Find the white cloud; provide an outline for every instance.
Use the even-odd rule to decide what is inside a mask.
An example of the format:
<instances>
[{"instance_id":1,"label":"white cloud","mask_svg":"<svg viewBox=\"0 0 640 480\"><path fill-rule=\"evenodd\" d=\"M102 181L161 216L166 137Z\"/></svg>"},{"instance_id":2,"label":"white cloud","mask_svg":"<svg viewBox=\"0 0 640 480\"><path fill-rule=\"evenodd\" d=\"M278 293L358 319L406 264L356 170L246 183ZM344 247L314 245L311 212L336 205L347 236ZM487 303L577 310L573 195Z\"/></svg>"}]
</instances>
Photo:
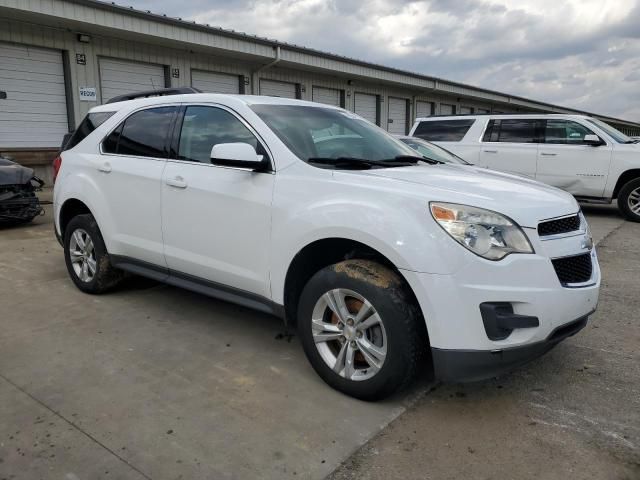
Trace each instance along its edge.
<instances>
[{"instance_id":1,"label":"white cloud","mask_svg":"<svg viewBox=\"0 0 640 480\"><path fill-rule=\"evenodd\" d=\"M150 0L129 0L138 8L150 8L185 17L198 21L374 62L568 106L640 121L640 9L640 0L425 0L419 1L397 0L217 0L185 0L178 5L167 0L156 1L149 7Z\"/></svg>"}]
</instances>

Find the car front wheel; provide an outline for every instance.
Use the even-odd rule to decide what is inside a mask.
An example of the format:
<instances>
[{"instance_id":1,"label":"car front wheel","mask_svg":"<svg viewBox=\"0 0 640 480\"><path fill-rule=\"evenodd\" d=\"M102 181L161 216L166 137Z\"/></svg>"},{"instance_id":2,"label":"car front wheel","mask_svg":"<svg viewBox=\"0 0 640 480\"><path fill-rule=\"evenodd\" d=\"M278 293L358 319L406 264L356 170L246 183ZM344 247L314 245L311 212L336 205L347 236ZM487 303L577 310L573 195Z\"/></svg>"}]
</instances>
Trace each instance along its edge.
<instances>
[{"instance_id":1,"label":"car front wheel","mask_svg":"<svg viewBox=\"0 0 640 480\"><path fill-rule=\"evenodd\" d=\"M408 385L415 376L427 346L426 333L423 320L407 286L397 273L378 263L366 260L348 260L327 267L316 273L306 285L301 296L298 311L298 328L305 352L313 367L323 380L334 388L351 396L365 400L376 400L386 397Z\"/></svg>"},{"instance_id":2,"label":"car front wheel","mask_svg":"<svg viewBox=\"0 0 640 480\"><path fill-rule=\"evenodd\" d=\"M640 222L640 178L637 178L626 183L621 189L618 195L618 205L620 210L629 221Z\"/></svg>"}]
</instances>

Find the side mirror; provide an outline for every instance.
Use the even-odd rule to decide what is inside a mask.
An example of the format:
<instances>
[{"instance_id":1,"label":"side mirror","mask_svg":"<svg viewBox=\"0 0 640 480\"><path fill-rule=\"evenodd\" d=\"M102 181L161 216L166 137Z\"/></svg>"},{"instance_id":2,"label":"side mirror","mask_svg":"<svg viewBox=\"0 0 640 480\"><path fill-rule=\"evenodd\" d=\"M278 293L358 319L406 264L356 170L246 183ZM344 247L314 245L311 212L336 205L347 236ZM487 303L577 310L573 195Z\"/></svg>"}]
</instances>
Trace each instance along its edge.
<instances>
[{"instance_id":1,"label":"side mirror","mask_svg":"<svg viewBox=\"0 0 640 480\"><path fill-rule=\"evenodd\" d=\"M211 162L216 165L244 168L256 170L263 170L266 163L262 155L258 155L252 145L245 143L225 143L213 145L211 152Z\"/></svg>"},{"instance_id":2,"label":"side mirror","mask_svg":"<svg viewBox=\"0 0 640 480\"><path fill-rule=\"evenodd\" d=\"M594 134L589 134L584 136L583 143L589 145L596 147L599 146L606 144L605 143L601 138Z\"/></svg>"}]
</instances>

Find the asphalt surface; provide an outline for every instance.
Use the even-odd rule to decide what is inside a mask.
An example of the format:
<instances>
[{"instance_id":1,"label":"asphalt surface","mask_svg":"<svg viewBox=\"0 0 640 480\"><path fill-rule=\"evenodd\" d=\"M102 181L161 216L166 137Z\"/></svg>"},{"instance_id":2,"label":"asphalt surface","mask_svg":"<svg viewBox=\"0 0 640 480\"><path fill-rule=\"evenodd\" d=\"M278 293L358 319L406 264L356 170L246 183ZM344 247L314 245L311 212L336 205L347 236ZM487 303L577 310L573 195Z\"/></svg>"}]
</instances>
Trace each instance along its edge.
<instances>
[{"instance_id":1,"label":"asphalt surface","mask_svg":"<svg viewBox=\"0 0 640 480\"><path fill-rule=\"evenodd\" d=\"M501 379L470 385L435 385L421 378L410 391L381 403L361 403L330 390L312 371L296 338L287 336L277 319L185 291L136 279L115 293L97 297L84 295L68 280L61 251L52 234L50 212L30 225L0 231L0 474L0 479L189 479L310 478L359 479L416 478L640 478L640 426L639 317L640 226L624 222L612 208L586 208L596 241L605 278L599 311L585 330L530 366Z\"/></svg>"},{"instance_id":2,"label":"asphalt surface","mask_svg":"<svg viewBox=\"0 0 640 480\"><path fill-rule=\"evenodd\" d=\"M622 221L611 207L584 207L596 239L603 279L599 308L587 327L529 366L498 379L474 384L458 385L436 385L409 410L349 459L331 476L329 480L438 479L593 479L638 480L640 474L640 225Z\"/></svg>"}]
</instances>

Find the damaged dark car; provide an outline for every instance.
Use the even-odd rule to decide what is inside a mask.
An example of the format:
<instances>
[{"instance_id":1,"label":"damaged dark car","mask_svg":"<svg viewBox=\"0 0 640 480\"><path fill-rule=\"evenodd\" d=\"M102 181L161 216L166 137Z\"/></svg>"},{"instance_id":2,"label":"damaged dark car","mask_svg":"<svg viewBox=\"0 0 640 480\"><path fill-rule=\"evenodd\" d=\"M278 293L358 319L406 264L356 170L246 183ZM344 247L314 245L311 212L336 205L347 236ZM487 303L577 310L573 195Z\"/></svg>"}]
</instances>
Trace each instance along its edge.
<instances>
[{"instance_id":1,"label":"damaged dark car","mask_svg":"<svg viewBox=\"0 0 640 480\"><path fill-rule=\"evenodd\" d=\"M0 157L0 227L23 224L30 222L37 216L45 213L36 194L45 183L35 175L32 169L22 166L4 157Z\"/></svg>"}]
</instances>

